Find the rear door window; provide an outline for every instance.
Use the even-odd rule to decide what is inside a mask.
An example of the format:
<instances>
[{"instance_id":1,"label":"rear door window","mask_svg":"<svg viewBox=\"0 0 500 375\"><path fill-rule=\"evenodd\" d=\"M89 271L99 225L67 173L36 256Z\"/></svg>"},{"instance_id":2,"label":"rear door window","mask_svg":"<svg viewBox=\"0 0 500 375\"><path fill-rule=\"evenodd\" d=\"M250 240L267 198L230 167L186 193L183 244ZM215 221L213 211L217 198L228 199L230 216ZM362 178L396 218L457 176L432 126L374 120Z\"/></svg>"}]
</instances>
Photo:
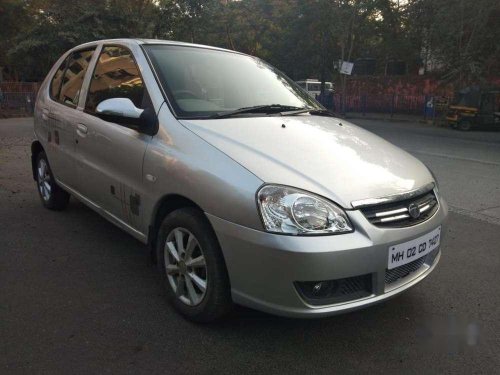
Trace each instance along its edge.
<instances>
[{"instance_id":1,"label":"rear door window","mask_svg":"<svg viewBox=\"0 0 500 375\"><path fill-rule=\"evenodd\" d=\"M83 82L87 69L95 49L88 50L76 51L71 54L67 63L66 66L58 99L59 102L72 107L77 107Z\"/></svg>"},{"instance_id":2,"label":"rear door window","mask_svg":"<svg viewBox=\"0 0 500 375\"><path fill-rule=\"evenodd\" d=\"M63 76L69 59L72 56L68 56L61 64L52 79L50 87L50 97L54 100L58 100L59 95Z\"/></svg>"}]
</instances>

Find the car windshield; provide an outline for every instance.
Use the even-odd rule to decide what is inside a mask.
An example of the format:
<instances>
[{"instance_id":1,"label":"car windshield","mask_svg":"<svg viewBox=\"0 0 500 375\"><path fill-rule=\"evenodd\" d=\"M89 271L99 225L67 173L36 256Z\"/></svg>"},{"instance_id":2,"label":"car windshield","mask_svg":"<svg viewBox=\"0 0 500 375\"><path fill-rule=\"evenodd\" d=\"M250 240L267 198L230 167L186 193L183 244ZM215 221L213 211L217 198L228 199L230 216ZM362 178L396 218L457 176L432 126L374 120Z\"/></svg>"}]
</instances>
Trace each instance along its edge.
<instances>
[{"instance_id":1,"label":"car windshield","mask_svg":"<svg viewBox=\"0 0 500 375\"><path fill-rule=\"evenodd\" d=\"M241 54L204 48L166 45L145 45L144 48L152 62L170 102L178 118L209 118L215 115L238 110L244 108L261 107L257 112L247 111L243 112L245 116L262 116L262 106L279 107L323 109L323 107L313 99L293 81L281 72L257 58Z\"/></svg>"}]
</instances>

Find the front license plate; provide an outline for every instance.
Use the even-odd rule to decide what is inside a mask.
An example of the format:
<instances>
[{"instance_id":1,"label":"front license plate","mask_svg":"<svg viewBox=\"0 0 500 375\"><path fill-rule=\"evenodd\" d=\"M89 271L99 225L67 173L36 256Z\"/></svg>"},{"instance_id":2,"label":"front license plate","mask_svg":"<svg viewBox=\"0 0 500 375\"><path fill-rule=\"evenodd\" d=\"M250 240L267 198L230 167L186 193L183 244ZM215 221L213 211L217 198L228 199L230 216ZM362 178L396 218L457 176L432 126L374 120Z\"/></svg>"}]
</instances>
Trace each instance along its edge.
<instances>
[{"instance_id":1,"label":"front license plate","mask_svg":"<svg viewBox=\"0 0 500 375\"><path fill-rule=\"evenodd\" d=\"M389 249L388 269L392 269L411 262L428 254L439 246L440 240L441 226L431 232L420 237L407 242L391 246Z\"/></svg>"}]
</instances>

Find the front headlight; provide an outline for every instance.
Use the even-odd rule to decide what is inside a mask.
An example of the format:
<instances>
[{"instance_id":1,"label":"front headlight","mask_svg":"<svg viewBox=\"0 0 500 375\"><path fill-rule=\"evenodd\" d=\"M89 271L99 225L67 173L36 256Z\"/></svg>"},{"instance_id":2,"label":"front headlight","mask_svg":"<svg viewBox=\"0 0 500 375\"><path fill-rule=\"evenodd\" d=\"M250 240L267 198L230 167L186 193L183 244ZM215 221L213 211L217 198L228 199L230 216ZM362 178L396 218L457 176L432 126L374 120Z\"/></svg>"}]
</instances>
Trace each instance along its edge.
<instances>
[{"instance_id":1,"label":"front headlight","mask_svg":"<svg viewBox=\"0 0 500 375\"><path fill-rule=\"evenodd\" d=\"M257 196L259 210L265 227L267 231L276 233L300 235L329 234L334 234L352 232L353 228L345 212L339 207L323 198L301 190L285 186L275 185L265 185L258 191Z\"/></svg>"}]
</instances>

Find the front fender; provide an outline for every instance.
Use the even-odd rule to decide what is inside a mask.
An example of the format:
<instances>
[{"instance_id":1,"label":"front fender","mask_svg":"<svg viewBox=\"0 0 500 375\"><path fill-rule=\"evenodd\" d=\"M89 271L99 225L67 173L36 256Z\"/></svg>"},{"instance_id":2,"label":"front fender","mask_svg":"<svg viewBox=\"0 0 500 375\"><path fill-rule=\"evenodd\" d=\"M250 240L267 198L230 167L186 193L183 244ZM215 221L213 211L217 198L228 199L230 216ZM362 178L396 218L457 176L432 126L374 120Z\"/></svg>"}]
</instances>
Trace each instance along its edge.
<instances>
[{"instance_id":1,"label":"front fender","mask_svg":"<svg viewBox=\"0 0 500 375\"><path fill-rule=\"evenodd\" d=\"M231 222L259 230L263 229L257 207L255 196L257 190L262 185L263 181L225 154L189 130L176 120L165 113L169 109L164 105L159 114L160 129L150 142L144 159L143 170L147 192L148 201L144 208L146 227L155 222L155 209L162 198L168 195L176 195L184 197L193 202L205 212Z\"/></svg>"}]
</instances>

